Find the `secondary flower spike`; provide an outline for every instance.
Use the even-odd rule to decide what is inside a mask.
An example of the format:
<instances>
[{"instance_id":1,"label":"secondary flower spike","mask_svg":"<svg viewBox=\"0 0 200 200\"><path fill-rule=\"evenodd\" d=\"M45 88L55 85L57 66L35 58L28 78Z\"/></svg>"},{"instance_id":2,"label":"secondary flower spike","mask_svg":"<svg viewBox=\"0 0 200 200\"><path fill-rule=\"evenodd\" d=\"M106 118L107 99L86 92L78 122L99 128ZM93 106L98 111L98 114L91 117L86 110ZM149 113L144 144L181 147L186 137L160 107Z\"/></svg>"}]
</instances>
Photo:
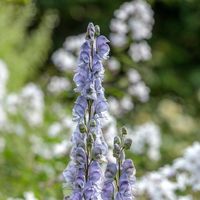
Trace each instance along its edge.
<instances>
[{"instance_id":1,"label":"secondary flower spike","mask_svg":"<svg viewBox=\"0 0 200 200\"><path fill-rule=\"evenodd\" d=\"M94 26L93 23L89 23L86 34L85 40L81 47L77 68L73 79L76 85L75 91L79 94L73 109L73 120L77 122L77 126L72 136L73 147L71 151L70 158L71 159L67 167L63 173L67 186L67 193L64 199L73 200L108 200L117 199L119 195L122 200L125 194L124 187L130 187L130 193L129 197L132 198L131 189L130 179L132 180L131 171L130 169L133 169L133 165L131 162L123 160L123 164L119 170L118 163L108 163L105 174L103 172L102 163L107 157L108 147L103 137L101 121L108 108L108 104L104 95L104 89L102 85L104 74L103 60L107 59L110 51L109 41L105 36L101 35L99 26ZM117 174L120 171L122 175L118 178L118 182L114 184ZM119 155L124 154L123 147L119 147ZM116 186L123 191L116 193L115 186ZM128 146L132 143L129 141ZM126 179L124 183L124 175ZM125 144L123 140L123 145Z\"/></svg>"}]
</instances>

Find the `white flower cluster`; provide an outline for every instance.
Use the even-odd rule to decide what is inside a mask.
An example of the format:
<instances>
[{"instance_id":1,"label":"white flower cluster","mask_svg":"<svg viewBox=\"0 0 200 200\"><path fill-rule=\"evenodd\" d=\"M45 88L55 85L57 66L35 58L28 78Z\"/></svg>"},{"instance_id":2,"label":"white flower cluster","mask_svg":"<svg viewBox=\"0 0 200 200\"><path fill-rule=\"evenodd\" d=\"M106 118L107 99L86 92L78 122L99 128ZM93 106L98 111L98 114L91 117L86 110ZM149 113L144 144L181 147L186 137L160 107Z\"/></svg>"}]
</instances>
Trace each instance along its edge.
<instances>
[{"instance_id":1,"label":"white flower cluster","mask_svg":"<svg viewBox=\"0 0 200 200\"><path fill-rule=\"evenodd\" d=\"M38 86L32 83L26 85L22 90L17 93L9 93L8 94L6 85L8 80L9 74L9 72L6 65L3 61L0 60L0 128L5 132L10 132L15 133L21 136L24 132L24 128L22 123L19 123L12 121L11 116L18 116L23 117L24 120L31 126L37 126L41 124L43 120L44 102L43 92L42 92ZM4 142L2 140L1 145L2 143L1 147L5 146Z\"/></svg>"},{"instance_id":2,"label":"white flower cluster","mask_svg":"<svg viewBox=\"0 0 200 200\"><path fill-rule=\"evenodd\" d=\"M32 146L31 146L33 153L42 157L45 159L51 159L55 157L60 157L66 154L69 150L71 146L69 140L64 140L60 142L51 144L47 144L44 140L44 139L38 136L34 135L33 135L31 136L30 137L30 141Z\"/></svg>"},{"instance_id":3,"label":"white flower cluster","mask_svg":"<svg viewBox=\"0 0 200 200\"><path fill-rule=\"evenodd\" d=\"M143 81L142 80L140 75L137 70L133 69L130 69L127 73L128 79L130 83L128 89L129 94L133 96L135 96L142 102L147 102L149 99L150 88L146 86L145 82Z\"/></svg>"},{"instance_id":4,"label":"white flower cluster","mask_svg":"<svg viewBox=\"0 0 200 200\"><path fill-rule=\"evenodd\" d=\"M4 110L3 103L4 105L4 99L6 92L6 87L7 81L9 74L6 64L1 60L0 61L0 127L2 127L5 123L7 119L6 114Z\"/></svg>"},{"instance_id":5,"label":"white flower cluster","mask_svg":"<svg viewBox=\"0 0 200 200\"><path fill-rule=\"evenodd\" d=\"M120 68L120 62L117 60L118 59L113 56L111 57L107 60L107 66L110 71L114 72L119 70Z\"/></svg>"},{"instance_id":6,"label":"white flower cluster","mask_svg":"<svg viewBox=\"0 0 200 200\"><path fill-rule=\"evenodd\" d=\"M52 57L53 63L57 66L59 70L67 72L73 72L76 66L77 55L81 45L83 43L85 35L83 34L80 35L67 37L64 43L63 48L58 49L57 51L53 53Z\"/></svg>"},{"instance_id":7,"label":"white flower cluster","mask_svg":"<svg viewBox=\"0 0 200 200\"><path fill-rule=\"evenodd\" d=\"M191 186L194 191L200 191L200 161L199 157L200 153L200 143L198 142L194 142L194 144L190 147L185 150L183 157L176 159L173 164L173 168L177 171L177 178L184 177L184 182L180 181L183 183L185 183L185 186ZM180 189L184 189L185 188L183 184L183 187L180 187Z\"/></svg>"},{"instance_id":8,"label":"white flower cluster","mask_svg":"<svg viewBox=\"0 0 200 200\"><path fill-rule=\"evenodd\" d=\"M37 199L32 191L28 191L23 193L24 198L16 198L10 197L6 199L8 200L38 200L38 197Z\"/></svg>"},{"instance_id":9,"label":"white flower cluster","mask_svg":"<svg viewBox=\"0 0 200 200\"><path fill-rule=\"evenodd\" d=\"M152 160L154 160L156 161L160 159L160 153L161 139L161 135L159 127L154 123L152 122L147 122L143 124L135 127L134 129L129 129L129 131L133 144L131 147L131 149L134 153L139 154L143 154L146 152L148 157Z\"/></svg>"},{"instance_id":10,"label":"white flower cluster","mask_svg":"<svg viewBox=\"0 0 200 200\"><path fill-rule=\"evenodd\" d=\"M118 133L117 126L117 122L115 118L107 112L105 115L105 118L102 118L102 128L105 140L108 145L109 148L108 149L107 159L112 162L116 161L115 160L115 158L113 156L113 149L112 151L113 145L113 139L116 135L117 137L117 131Z\"/></svg>"},{"instance_id":11,"label":"white flower cluster","mask_svg":"<svg viewBox=\"0 0 200 200\"><path fill-rule=\"evenodd\" d=\"M118 116L118 117L123 115L125 113L132 110L134 108L134 104L130 95L126 95L120 100L118 100L114 97L112 97L108 98L109 107L110 111L113 115Z\"/></svg>"},{"instance_id":12,"label":"white flower cluster","mask_svg":"<svg viewBox=\"0 0 200 200\"><path fill-rule=\"evenodd\" d=\"M9 73L6 65L1 59L0 62L0 102L6 93L6 86L9 75Z\"/></svg>"},{"instance_id":13,"label":"white flower cluster","mask_svg":"<svg viewBox=\"0 0 200 200\"><path fill-rule=\"evenodd\" d=\"M199 158L200 150L200 142L195 142L194 144L186 149L182 157L175 159L172 165L168 165L161 168L157 171L151 172L144 176L139 180L138 179L137 184L138 196L146 195L149 199L154 200L193 200L192 195L181 196L178 194L188 194L188 187L195 192L200 192L200 162Z\"/></svg>"},{"instance_id":14,"label":"white flower cluster","mask_svg":"<svg viewBox=\"0 0 200 200\"><path fill-rule=\"evenodd\" d=\"M126 94L123 98L119 100L114 97L111 97L108 99L110 111L113 115L117 116L121 116L126 113L130 111L134 108L134 103L132 97L136 97L140 102L144 103L148 101L149 99L150 88L146 86L146 84L142 80L140 75L138 71L134 69L130 69L129 71L128 69L127 75L129 83L128 84L128 94Z\"/></svg>"},{"instance_id":15,"label":"white flower cluster","mask_svg":"<svg viewBox=\"0 0 200 200\"><path fill-rule=\"evenodd\" d=\"M54 113L59 120L53 123L49 126L47 134L49 138L56 138L56 140L60 139L60 142L46 143L45 143L44 139L40 137L35 135L31 136L32 149L34 153L46 159L51 159L54 157L60 157L64 155L69 152L71 148L70 135L74 129L75 128L75 124L70 116L66 116L61 110L62 108L58 105L54 105L53 109L56 109L56 113L55 111ZM66 132L68 132L68 136L69 136L68 140L66 140ZM65 135L65 139L62 138L62 135Z\"/></svg>"},{"instance_id":16,"label":"white flower cluster","mask_svg":"<svg viewBox=\"0 0 200 200\"><path fill-rule=\"evenodd\" d=\"M129 54L134 61L136 62L149 60L151 57L151 48L145 40L151 38L152 34L152 29L154 22L153 15L153 11L148 3L144 0L133 0L133 1L122 4L118 10L116 10L114 14L115 18L111 20L110 28L112 32L110 36L111 41L114 46L122 48L126 46L129 43L130 37L132 42L129 49Z\"/></svg>"},{"instance_id":17,"label":"white flower cluster","mask_svg":"<svg viewBox=\"0 0 200 200\"><path fill-rule=\"evenodd\" d=\"M56 117L57 121L53 122L49 127L47 133L48 138L54 139L56 140L48 143L45 142L44 138L41 137L36 135L32 135L30 138L30 141L32 145L31 147L33 152L37 155L41 156L45 159L51 159L55 157L60 157L68 153L70 153L69 152L71 148L70 135L74 129L76 124L73 122L72 117L68 116L64 110L64 108L59 104L53 104L51 108L51 112L54 113L55 118ZM66 139L66 131L68 134L69 139Z\"/></svg>"},{"instance_id":18,"label":"white flower cluster","mask_svg":"<svg viewBox=\"0 0 200 200\"><path fill-rule=\"evenodd\" d=\"M30 126L36 126L40 125L43 121L44 103L44 97L43 93L39 87L33 83L29 83L18 93L12 93L8 94L5 101L6 101L6 109L9 114L14 115L21 113L22 117L23 115L24 120L26 120Z\"/></svg>"},{"instance_id":19,"label":"white flower cluster","mask_svg":"<svg viewBox=\"0 0 200 200\"><path fill-rule=\"evenodd\" d=\"M69 80L65 77L63 77L53 76L52 78L51 76L49 83L47 87L48 91L56 95L57 95L65 91L67 91L71 89L71 84Z\"/></svg>"}]
</instances>

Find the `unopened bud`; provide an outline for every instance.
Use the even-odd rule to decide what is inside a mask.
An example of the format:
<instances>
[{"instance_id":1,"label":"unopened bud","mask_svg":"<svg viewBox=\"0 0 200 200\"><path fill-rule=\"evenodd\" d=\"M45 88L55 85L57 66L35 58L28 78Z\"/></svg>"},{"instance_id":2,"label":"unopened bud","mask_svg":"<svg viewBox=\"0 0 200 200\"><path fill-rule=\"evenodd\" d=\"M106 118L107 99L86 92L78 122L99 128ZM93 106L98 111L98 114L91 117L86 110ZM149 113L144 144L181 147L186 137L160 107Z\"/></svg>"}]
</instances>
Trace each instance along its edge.
<instances>
[{"instance_id":1,"label":"unopened bud","mask_svg":"<svg viewBox=\"0 0 200 200\"><path fill-rule=\"evenodd\" d=\"M81 123L79 125L79 129L81 133L86 133L87 132L87 128L85 124Z\"/></svg>"},{"instance_id":2,"label":"unopened bud","mask_svg":"<svg viewBox=\"0 0 200 200\"><path fill-rule=\"evenodd\" d=\"M123 126L121 129L122 135L127 135L127 131L126 127Z\"/></svg>"},{"instance_id":3,"label":"unopened bud","mask_svg":"<svg viewBox=\"0 0 200 200\"><path fill-rule=\"evenodd\" d=\"M94 141L93 136L92 134L89 134L87 138L87 144L90 148L91 147Z\"/></svg>"},{"instance_id":4,"label":"unopened bud","mask_svg":"<svg viewBox=\"0 0 200 200\"><path fill-rule=\"evenodd\" d=\"M95 35L98 36L100 35L100 27L97 25L95 25Z\"/></svg>"},{"instance_id":5,"label":"unopened bud","mask_svg":"<svg viewBox=\"0 0 200 200\"><path fill-rule=\"evenodd\" d=\"M97 126L96 125L96 122L93 118L90 122L90 126L93 127Z\"/></svg>"},{"instance_id":6,"label":"unopened bud","mask_svg":"<svg viewBox=\"0 0 200 200\"><path fill-rule=\"evenodd\" d=\"M124 141L124 149L128 150L128 148L129 150L132 144L132 139L128 138Z\"/></svg>"},{"instance_id":7,"label":"unopened bud","mask_svg":"<svg viewBox=\"0 0 200 200\"><path fill-rule=\"evenodd\" d=\"M89 23L88 26L86 36L86 38L93 39L94 39L95 29L94 25L92 24L94 23Z\"/></svg>"},{"instance_id":8,"label":"unopened bud","mask_svg":"<svg viewBox=\"0 0 200 200\"><path fill-rule=\"evenodd\" d=\"M120 156L120 152L121 150L119 145L118 144L114 144L113 155L114 157L118 158Z\"/></svg>"},{"instance_id":9,"label":"unopened bud","mask_svg":"<svg viewBox=\"0 0 200 200\"><path fill-rule=\"evenodd\" d=\"M121 144L121 140L119 136L115 136L114 139L114 144L122 145Z\"/></svg>"},{"instance_id":10,"label":"unopened bud","mask_svg":"<svg viewBox=\"0 0 200 200\"><path fill-rule=\"evenodd\" d=\"M96 135L94 131L92 134L94 141L96 140Z\"/></svg>"}]
</instances>

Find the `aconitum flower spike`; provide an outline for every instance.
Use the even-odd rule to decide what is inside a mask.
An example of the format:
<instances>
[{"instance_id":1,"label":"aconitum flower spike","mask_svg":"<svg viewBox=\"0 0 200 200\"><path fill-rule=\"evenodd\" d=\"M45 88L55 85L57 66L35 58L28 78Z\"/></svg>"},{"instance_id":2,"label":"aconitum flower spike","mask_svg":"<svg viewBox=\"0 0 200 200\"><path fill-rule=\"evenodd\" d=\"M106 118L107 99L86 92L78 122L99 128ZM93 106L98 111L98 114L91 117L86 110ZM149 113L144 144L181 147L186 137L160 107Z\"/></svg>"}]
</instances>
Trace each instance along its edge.
<instances>
[{"instance_id":1,"label":"aconitum flower spike","mask_svg":"<svg viewBox=\"0 0 200 200\"><path fill-rule=\"evenodd\" d=\"M76 85L75 92L80 93L75 103L73 110L73 119L78 123L77 127L72 136L73 147L71 151L71 160L70 165L64 172L64 176L66 181L70 180L73 192L69 198L70 200L83 199L99 199L101 190L99 182L101 182L102 177L101 170L100 160L107 152L107 146L102 134L100 121L103 116L103 112L107 111L107 102L104 95L104 90L102 86L102 83L104 71L102 61L108 57L110 49L107 43L110 41L104 36L100 35L100 29L98 26L94 27L93 23L89 23L85 40L81 47L80 52L77 69L75 70L74 81Z\"/></svg>"},{"instance_id":2,"label":"aconitum flower spike","mask_svg":"<svg viewBox=\"0 0 200 200\"><path fill-rule=\"evenodd\" d=\"M108 106L107 101L104 95L104 89L102 84L104 73L103 60L108 58L110 48L108 44L109 40L105 36L101 35L99 26L94 26L93 23L89 23L86 35L85 40L80 49L80 53L78 61L78 65L73 79L76 85L75 92L79 93L73 109L73 120L77 122L77 126L72 136L71 140L73 145L70 156L71 160L63 173L65 179L72 192L64 199L73 200L114 200L129 200L133 199L131 186L135 184L134 166L131 160L125 160L124 149L129 149L131 143L128 139L124 140L124 133L122 138L115 138L114 149L113 154L116 159L116 163L108 163L105 171L105 175L102 177L102 163L105 159L108 151L108 147L102 133L102 126L101 122L105 112L108 110Z\"/></svg>"}]
</instances>

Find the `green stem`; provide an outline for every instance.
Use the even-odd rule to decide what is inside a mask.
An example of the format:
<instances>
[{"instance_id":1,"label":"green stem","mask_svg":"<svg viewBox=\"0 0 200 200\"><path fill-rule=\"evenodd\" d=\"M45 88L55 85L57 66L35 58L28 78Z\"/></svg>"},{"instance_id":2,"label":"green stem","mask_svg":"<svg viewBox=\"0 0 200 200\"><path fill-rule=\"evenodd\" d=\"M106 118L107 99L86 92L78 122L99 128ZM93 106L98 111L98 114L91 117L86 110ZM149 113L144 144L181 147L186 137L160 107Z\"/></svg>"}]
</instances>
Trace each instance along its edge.
<instances>
[{"instance_id":1,"label":"green stem","mask_svg":"<svg viewBox=\"0 0 200 200\"><path fill-rule=\"evenodd\" d=\"M87 130L86 141L87 141L90 130L90 123L92 116L92 107L93 101L89 99L88 101L87 99L88 107L88 122L85 117L84 121L85 119L85 124L87 124ZM88 174L89 166L91 162L91 154L90 150L91 151L90 147L88 147L87 143L86 146L87 144L86 151L87 156L86 165L86 183L88 179ZM93 45L94 41L91 41L91 54L90 58L89 67L90 71L92 71L93 57Z\"/></svg>"},{"instance_id":2,"label":"green stem","mask_svg":"<svg viewBox=\"0 0 200 200\"><path fill-rule=\"evenodd\" d=\"M119 185L121 173L121 162L119 157L118 164L118 192L119 190Z\"/></svg>"}]
</instances>

